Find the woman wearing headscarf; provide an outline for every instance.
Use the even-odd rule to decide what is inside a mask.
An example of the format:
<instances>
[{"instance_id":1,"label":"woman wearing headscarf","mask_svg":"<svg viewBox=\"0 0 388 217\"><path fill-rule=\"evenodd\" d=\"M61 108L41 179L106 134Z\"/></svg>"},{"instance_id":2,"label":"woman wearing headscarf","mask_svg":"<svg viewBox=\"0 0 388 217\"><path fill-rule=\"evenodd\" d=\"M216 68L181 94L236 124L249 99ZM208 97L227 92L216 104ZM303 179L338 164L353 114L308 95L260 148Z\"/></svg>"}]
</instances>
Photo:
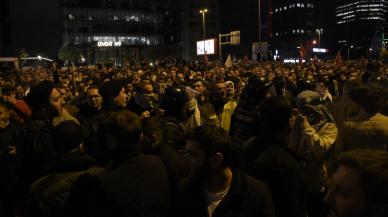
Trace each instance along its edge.
<instances>
[{"instance_id":1,"label":"woman wearing headscarf","mask_svg":"<svg viewBox=\"0 0 388 217\"><path fill-rule=\"evenodd\" d=\"M307 203L306 205L309 216L314 217L327 216L326 209L322 201L325 194L328 166L328 162L332 148L337 138L338 130L333 118L328 110L323 104L318 93L311 91L303 91L297 96L296 103L298 110L292 119L293 123L293 128L290 137L290 146L299 154L305 158L306 162L304 166L305 179L307 187Z\"/></svg>"}]
</instances>

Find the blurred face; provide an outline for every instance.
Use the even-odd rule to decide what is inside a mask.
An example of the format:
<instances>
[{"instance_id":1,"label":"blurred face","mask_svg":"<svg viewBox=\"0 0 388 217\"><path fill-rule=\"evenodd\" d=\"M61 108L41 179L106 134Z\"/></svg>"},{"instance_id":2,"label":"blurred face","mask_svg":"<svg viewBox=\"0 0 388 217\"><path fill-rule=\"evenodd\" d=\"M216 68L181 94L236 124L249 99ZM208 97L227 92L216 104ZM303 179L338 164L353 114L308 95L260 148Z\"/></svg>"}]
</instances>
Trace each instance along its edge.
<instances>
[{"instance_id":1,"label":"blurred face","mask_svg":"<svg viewBox=\"0 0 388 217\"><path fill-rule=\"evenodd\" d=\"M145 90L145 94L152 94L153 92L153 86L149 84L150 85L145 85L144 90Z\"/></svg>"},{"instance_id":2,"label":"blurred face","mask_svg":"<svg viewBox=\"0 0 388 217\"><path fill-rule=\"evenodd\" d=\"M321 82L317 82L319 83L316 83L316 92L317 92L321 95L325 94L327 90L327 89L324 83Z\"/></svg>"},{"instance_id":3,"label":"blurred face","mask_svg":"<svg viewBox=\"0 0 388 217\"><path fill-rule=\"evenodd\" d=\"M0 129L5 128L9 125L10 114L10 110L2 105L0 105Z\"/></svg>"},{"instance_id":4,"label":"blurred face","mask_svg":"<svg viewBox=\"0 0 388 217\"><path fill-rule=\"evenodd\" d=\"M117 106L122 107L120 108L125 108L127 104L127 97L128 97L126 93L124 88L122 88L119 94L114 100Z\"/></svg>"},{"instance_id":5,"label":"blurred face","mask_svg":"<svg viewBox=\"0 0 388 217\"><path fill-rule=\"evenodd\" d=\"M100 94L98 89L89 89L87 92L86 98L86 102L91 108L99 110L102 106L102 98Z\"/></svg>"},{"instance_id":6,"label":"blurred face","mask_svg":"<svg viewBox=\"0 0 388 217\"><path fill-rule=\"evenodd\" d=\"M49 101L50 105L52 105L56 110L60 112L61 110L61 108L64 103L64 101L63 101L61 93L55 88L52 91L51 96L50 94Z\"/></svg>"},{"instance_id":7,"label":"blurred face","mask_svg":"<svg viewBox=\"0 0 388 217\"><path fill-rule=\"evenodd\" d=\"M197 92L203 93L205 90L205 88L202 82L200 81L198 81L194 83L193 86L194 90L199 91Z\"/></svg>"},{"instance_id":8,"label":"blurred face","mask_svg":"<svg viewBox=\"0 0 388 217\"><path fill-rule=\"evenodd\" d=\"M226 86L226 91L228 95L233 95L234 93L234 85L232 83L228 83Z\"/></svg>"},{"instance_id":9,"label":"blurred face","mask_svg":"<svg viewBox=\"0 0 388 217\"><path fill-rule=\"evenodd\" d=\"M24 96L24 91L23 87L19 86L17 86L16 89L16 96L18 99L22 99Z\"/></svg>"},{"instance_id":10,"label":"blurred face","mask_svg":"<svg viewBox=\"0 0 388 217\"><path fill-rule=\"evenodd\" d=\"M177 78L175 78L179 81L184 81L184 75L180 73L178 75L177 73Z\"/></svg>"},{"instance_id":11,"label":"blurred face","mask_svg":"<svg viewBox=\"0 0 388 217\"><path fill-rule=\"evenodd\" d=\"M215 84L215 97L220 100L225 99L226 97L226 87L224 83L219 83Z\"/></svg>"},{"instance_id":12,"label":"blurred face","mask_svg":"<svg viewBox=\"0 0 388 217\"><path fill-rule=\"evenodd\" d=\"M131 94L133 91L133 85L132 84L128 84L127 87L127 93Z\"/></svg>"},{"instance_id":13,"label":"blurred face","mask_svg":"<svg viewBox=\"0 0 388 217\"><path fill-rule=\"evenodd\" d=\"M366 205L365 194L361 187L361 180L358 170L345 166L340 166L331 178L329 190L324 200L324 202L328 204L330 210L329 217L359 217L366 216L365 214Z\"/></svg>"},{"instance_id":14,"label":"blurred face","mask_svg":"<svg viewBox=\"0 0 388 217\"><path fill-rule=\"evenodd\" d=\"M200 144L197 142L192 140L188 140L186 147L187 157L189 165L189 176L194 179L206 177L208 170L207 164L206 153L200 148Z\"/></svg>"}]
</instances>

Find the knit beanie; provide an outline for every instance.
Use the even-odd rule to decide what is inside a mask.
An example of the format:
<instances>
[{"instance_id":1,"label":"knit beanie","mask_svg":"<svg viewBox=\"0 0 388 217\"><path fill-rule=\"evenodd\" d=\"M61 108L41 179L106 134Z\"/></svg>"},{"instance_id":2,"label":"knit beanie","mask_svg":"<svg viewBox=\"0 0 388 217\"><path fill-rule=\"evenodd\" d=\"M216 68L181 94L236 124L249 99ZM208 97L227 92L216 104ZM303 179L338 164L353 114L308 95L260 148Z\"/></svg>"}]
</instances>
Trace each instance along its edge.
<instances>
[{"instance_id":1,"label":"knit beanie","mask_svg":"<svg viewBox=\"0 0 388 217\"><path fill-rule=\"evenodd\" d=\"M28 95L27 94L26 100L27 104L34 108L38 108L40 105L45 104L49 102L49 98L51 94L54 87L53 83L49 81L43 81L32 87Z\"/></svg>"},{"instance_id":2,"label":"knit beanie","mask_svg":"<svg viewBox=\"0 0 388 217\"><path fill-rule=\"evenodd\" d=\"M104 103L110 103L113 99L117 97L124 86L124 84L122 80L111 80L103 83L100 93L103 99Z\"/></svg>"}]
</instances>

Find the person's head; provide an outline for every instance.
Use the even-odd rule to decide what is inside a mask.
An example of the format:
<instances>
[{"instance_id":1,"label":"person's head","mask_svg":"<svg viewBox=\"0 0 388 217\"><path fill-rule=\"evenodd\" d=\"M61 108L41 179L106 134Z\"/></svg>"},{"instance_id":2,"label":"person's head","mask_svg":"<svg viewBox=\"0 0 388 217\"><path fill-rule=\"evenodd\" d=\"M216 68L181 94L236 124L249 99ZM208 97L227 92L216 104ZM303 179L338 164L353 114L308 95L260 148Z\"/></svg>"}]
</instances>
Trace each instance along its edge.
<instances>
[{"instance_id":1,"label":"person's head","mask_svg":"<svg viewBox=\"0 0 388 217\"><path fill-rule=\"evenodd\" d=\"M83 128L80 125L73 121L64 121L54 127L52 135L54 147L59 156L60 155L61 155L79 150L81 148L81 144L83 140L84 134Z\"/></svg>"},{"instance_id":2,"label":"person's head","mask_svg":"<svg viewBox=\"0 0 388 217\"><path fill-rule=\"evenodd\" d=\"M50 113L52 114L48 116L53 116L58 115L61 110L63 104L64 104L61 93L55 88L52 82L48 81L43 81L32 87L26 99L27 103L31 108L33 112L40 111L46 113Z\"/></svg>"},{"instance_id":3,"label":"person's head","mask_svg":"<svg viewBox=\"0 0 388 217\"><path fill-rule=\"evenodd\" d=\"M307 90L302 92L297 96L296 100L296 104L298 109L302 114L308 118L308 121L313 128L320 129L325 123L329 122L334 123L334 120L328 109L323 105L320 96L317 92Z\"/></svg>"},{"instance_id":4,"label":"person's head","mask_svg":"<svg viewBox=\"0 0 388 217\"><path fill-rule=\"evenodd\" d=\"M181 86L171 86L173 87L168 87L165 91L165 93L162 98L161 105L161 106L165 111L165 115L175 117L182 118L184 107L186 101L185 88Z\"/></svg>"},{"instance_id":5,"label":"person's head","mask_svg":"<svg viewBox=\"0 0 388 217\"><path fill-rule=\"evenodd\" d=\"M271 97L264 100L260 106L258 111L259 111L260 128L263 130L262 133L263 136L281 136L279 135L285 136L288 134L290 126L290 120L292 113L292 105L290 101L283 97L279 96L274 96L276 97Z\"/></svg>"},{"instance_id":6,"label":"person's head","mask_svg":"<svg viewBox=\"0 0 388 217\"><path fill-rule=\"evenodd\" d=\"M108 107L113 105L121 108L125 108L127 104L127 95L124 87L124 83L120 80L111 80L104 83L100 91L104 104L108 106Z\"/></svg>"},{"instance_id":7,"label":"person's head","mask_svg":"<svg viewBox=\"0 0 388 217\"><path fill-rule=\"evenodd\" d=\"M324 200L328 204L330 211L329 217L355 217L378 216L388 216L388 153L383 151L371 150L355 150L340 155L337 162L337 169L331 178L329 190Z\"/></svg>"},{"instance_id":8,"label":"person's head","mask_svg":"<svg viewBox=\"0 0 388 217\"><path fill-rule=\"evenodd\" d=\"M212 175L224 170L227 167L231 166L233 153L232 154L231 143L230 138L227 132L222 129L223 128L207 125L194 128L188 139L186 146L187 155L189 162L189 169L190 177L194 179L199 179L200 181L204 181Z\"/></svg>"},{"instance_id":9,"label":"person's head","mask_svg":"<svg viewBox=\"0 0 388 217\"><path fill-rule=\"evenodd\" d=\"M85 100L86 102L89 107L96 110L100 110L102 107L102 98L99 92L99 88L96 86L89 86L86 93Z\"/></svg>"},{"instance_id":10,"label":"person's head","mask_svg":"<svg viewBox=\"0 0 388 217\"><path fill-rule=\"evenodd\" d=\"M272 82L273 85L275 89L277 97L278 96L283 96L284 94L284 93L286 86L286 79L283 77L275 77Z\"/></svg>"},{"instance_id":11,"label":"person's head","mask_svg":"<svg viewBox=\"0 0 388 217\"><path fill-rule=\"evenodd\" d=\"M224 82L219 80L220 81L216 81L213 85L213 96L215 101L221 101L226 99L227 95L226 90L226 86Z\"/></svg>"},{"instance_id":12,"label":"person's head","mask_svg":"<svg viewBox=\"0 0 388 217\"><path fill-rule=\"evenodd\" d=\"M193 89L201 93L202 95L205 92L206 88L202 80L200 79L198 79L194 81L192 87L193 85Z\"/></svg>"},{"instance_id":13,"label":"person's head","mask_svg":"<svg viewBox=\"0 0 388 217\"><path fill-rule=\"evenodd\" d=\"M231 81L227 81L225 82L227 97L233 97L235 93L235 87L233 82Z\"/></svg>"},{"instance_id":14,"label":"person's head","mask_svg":"<svg viewBox=\"0 0 388 217\"><path fill-rule=\"evenodd\" d=\"M372 115L376 114L384 104L384 97L381 92L383 92L381 88L367 87L357 87L359 88L354 88L349 90L348 94L352 100L358 104L365 109L366 112Z\"/></svg>"},{"instance_id":15,"label":"person's head","mask_svg":"<svg viewBox=\"0 0 388 217\"><path fill-rule=\"evenodd\" d=\"M18 99L23 99L25 96L25 91L23 86L19 84L20 85L17 85L15 89L16 97Z\"/></svg>"},{"instance_id":16,"label":"person's head","mask_svg":"<svg viewBox=\"0 0 388 217\"><path fill-rule=\"evenodd\" d=\"M264 78L260 77L256 75L252 75L248 80L243 90L245 99L250 101L252 104L257 105L268 96L268 93L271 86L271 82Z\"/></svg>"},{"instance_id":17,"label":"person's head","mask_svg":"<svg viewBox=\"0 0 388 217\"><path fill-rule=\"evenodd\" d=\"M321 79L320 79L316 82L315 87L315 91L318 92L322 97L327 92L329 84L329 81L323 78Z\"/></svg>"},{"instance_id":18,"label":"person's head","mask_svg":"<svg viewBox=\"0 0 388 217\"><path fill-rule=\"evenodd\" d=\"M104 149L107 153L110 160L116 159L126 154L130 151L139 148L138 144L142 136L142 124L140 119L135 113L128 111L122 111L118 112L113 112L103 124L98 129L100 148Z\"/></svg>"},{"instance_id":19,"label":"person's head","mask_svg":"<svg viewBox=\"0 0 388 217\"><path fill-rule=\"evenodd\" d=\"M142 147L145 153L153 152L152 151L152 150L163 142L163 137L162 126L159 120L155 118L146 118L148 119L143 120L143 130Z\"/></svg>"},{"instance_id":20,"label":"person's head","mask_svg":"<svg viewBox=\"0 0 388 217\"><path fill-rule=\"evenodd\" d=\"M5 128L7 128L9 124L10 118L11 105L7 102L0 99L0 129Z\"/></svg>"}]
</instances>

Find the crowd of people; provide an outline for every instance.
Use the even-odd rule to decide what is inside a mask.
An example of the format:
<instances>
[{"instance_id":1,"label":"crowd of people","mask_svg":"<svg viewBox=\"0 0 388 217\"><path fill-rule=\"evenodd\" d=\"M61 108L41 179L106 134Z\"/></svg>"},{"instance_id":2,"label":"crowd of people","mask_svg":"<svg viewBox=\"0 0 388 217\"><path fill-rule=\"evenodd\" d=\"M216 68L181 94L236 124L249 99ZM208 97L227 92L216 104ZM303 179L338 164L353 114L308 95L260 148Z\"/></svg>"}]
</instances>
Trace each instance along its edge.
<instances>
[{"instance_id":1,"label":"crowd of people","mask_svg":"<svg viewBox=\"0 0 388 217\"><path fill-rule=\"evenodd\" d=\"M252 216L273 217L388 217L388 65L377 61L359 60L340 64L328 61L288 64L277 62L254 63L243 61L227 67L220 63L190 63L170 60L152 63L144 62L123 66L44 67L15 70L7 74L0 74L1 97L0 102L0 216L47 217L79 216L188 217L248 217Z\"/></svg>"}]
</instances>

